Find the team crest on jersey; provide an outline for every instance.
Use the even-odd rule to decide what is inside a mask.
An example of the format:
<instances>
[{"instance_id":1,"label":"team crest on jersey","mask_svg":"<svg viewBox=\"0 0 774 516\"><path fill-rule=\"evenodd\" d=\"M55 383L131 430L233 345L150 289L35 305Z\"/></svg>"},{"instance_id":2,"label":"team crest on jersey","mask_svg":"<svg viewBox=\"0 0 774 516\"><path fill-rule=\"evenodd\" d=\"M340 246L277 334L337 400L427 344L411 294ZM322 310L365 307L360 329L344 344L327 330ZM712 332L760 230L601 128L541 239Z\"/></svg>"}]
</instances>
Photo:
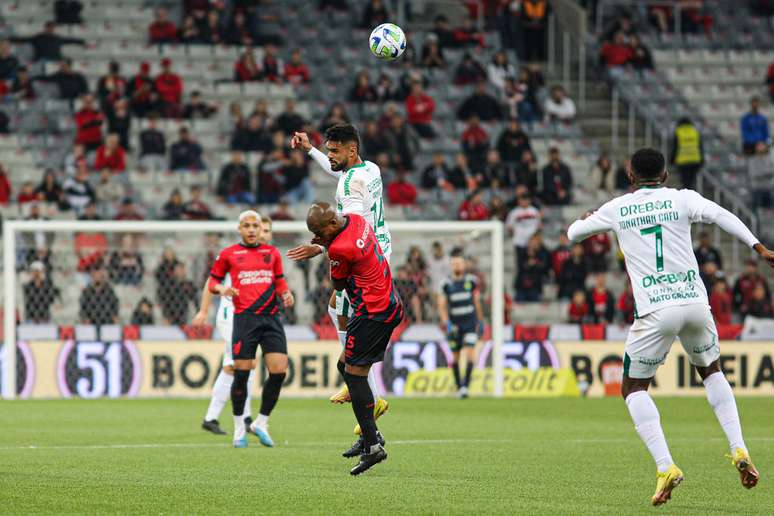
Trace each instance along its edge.
<instances>
[{"instance_id":1,"label":"team crest on jersey","mask_svg":"<svg viewBox=\"0 0 774 516\"><path fill-rule=\"evenodd\" d=\"M263 258L264 263L266 263L267 264L271 262L271 255L269 254L265 254Z\"/></svg>"},{"instance_id":2,"label":"team crest on jersey","mask_svg":"<svg viewBox=\"0 0 774 516\"><path fill-rule=\"evenodd\" d=\"M356 245L359 249L363 249L365 246L365 242L361 239L357 239L356 241Z\"/></svg>"},{"instance_id":3,"label":"team crest on jersey","mask_svg":"<svg viewBox=\"0 0 774 516\"><path fill-rule=\"evenodd\" d=\"M472 288L472 283L469 281L465 281L464 285L464 289L467 290L471 290Z\"/></svg>"},{"instance_id":4,"label":"team crest on jersey","mask_svg":"<svg viewBox=\"0 0 774 516\"><path fill-rule=\"evenodd\" d=\"M340 262L336 260L331 260L330 263L330 267L334 268L339 266L340 264Z\"/></svg>"}]
</instances>

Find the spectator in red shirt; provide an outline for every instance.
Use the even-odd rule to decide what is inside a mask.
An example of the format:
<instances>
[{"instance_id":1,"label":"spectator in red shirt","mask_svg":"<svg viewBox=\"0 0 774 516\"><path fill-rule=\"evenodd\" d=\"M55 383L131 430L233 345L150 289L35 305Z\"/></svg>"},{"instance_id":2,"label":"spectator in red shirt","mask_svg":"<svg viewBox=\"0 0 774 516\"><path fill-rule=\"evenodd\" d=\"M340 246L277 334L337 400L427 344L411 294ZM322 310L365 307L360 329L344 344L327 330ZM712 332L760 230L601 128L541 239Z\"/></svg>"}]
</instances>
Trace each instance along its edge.
<instances>
[{"instance_id":1,"label":"spectator in red shirt","mask_svg":"<svg viewBox=\"0 0 774 516\"><path fill-rule=\"evenodd\" d=\"M768 86L769 96L770 94L770 98L774 103L774 63L771 63L768 68L767 73L766 82Z\"/></svg>"},{"instance_id":2,"label":"spectator in red shirt","mask_svg":"<svg viewBox=\"0 0 774 516\"><path fill-rule=\"evenodd\" d=\"M735 307L743 317L749 314L749 306L753 298L753 293L759 285L764 289L764 297L769 302L771 298L765 278L758 272L757 263L754 259L749 259L746 264L744 271L737 279L733 293Z\"/></svg>"},{"instance_id":3,"label":"spectator in red shirt","mask_svg":"<svg viewBox=\"0 0 774 516\"><path fill-rule=\"evenodd\" d=\"M276 47L270 44L265 46L264 51L264 56L261 69L262 77L264 81L279 83L283 82L283 78L282 74L284 70L284 65L281 59L276 56Z\"/></svg>"},{"instance_id":4,"label":"spectator in red shirt","mask_svg":"<svg viewBox=\"0 0 774 516\"><path fill-rule=\"evenodd\" d=\"M732 318L733 298L724 279L715 282L713 286L712 291L709 297L709 302L716 324L732 324Z\"/></svg>"},{"instance_id":5,"label":"spectator in red shirt","mask_svg":"<svg viewBox=\"0 0 774 516\"><path fill-rule=\"evenodd\" d=\"M353 102L375 102L377 99L377 94L375 88L371 83L369 74L367 70L363 70L357 74L355 83L350 92L349 100Z\"/></svg>"},{"instance_id":6,"label":"spectator in red shirt","mask_svg":"<svg viewBox=\"0 0 774 516\"><path fill-rule=\"evenodd\" d=\"M94 97L90 94L86 94L82 99L82 108L75 114L76 134L76 143L81 144L89 151L96 150L102 143L102 128L105 118L103 114L94 107Z\"/></svg>"},{"instance_id":7,"label":"spectator in red shirt","mask_svg":"<svg viewBox=\"0 0 774 516\"><path fill-rule=\"evenodd\" d=\"M423 91L422 83L418 81L413 81L411 87L411 93L406 99L407 120L422 138L433 138L436 136L431 124L435 107L435 103L433 99Z\"/></svg>"},{"instance_id":8,"label":"spectator in red shirt","mask_svg":"<svg viewBox=\"0 0 774 516\"><path fill-rule=\"evenodd\" d=\"M477 190L470 195L459 207L458 214L460 220L477 221L489 220L489 211L487 206L483 201L483 197L481 191Z\"/></svg>"},{"instance_id":9,"label":"spectator in red shirt","mask_svg":"<svg viewBox=\"0 0 774 516\"><path fill-rule=\"evenodd\" d=\"M138 74L132 77L127 86L127 93L129 97L132 111L137 117L144 117L153 111L160 110L158 93L155 88L155 82L150 75L150 64L143 61L140 65Z\"/></svg>"},{"instance_id":10,"label":"spectator in red shirt","mask_svg":"<svg viewBox=\"0 0 774 516\"><path fill-rule=\"evenodd\" d=\"M25 204L33 202L37 200L37 195L34 191L33 183L29 182L24 182L21 186L20 191L17 197L17 203L21 206Z\"/></svg>"},{"instance_id":11,"label":"spectator in red shirt","mask_svg":"<svg viewBox=\"0 0 774 516\"><path fill-rule=\"evenodd\" d=\"M136 206L131 198L125 198L122 202L114 219L127 221L128 220L143 220L144 218L138 210Z\"/></svg>"},{"instance_id":12,"label":"spectator in red shirt","mask_svg":"<svg viewBox=\"0 0 774 516\"><path fill-rule=\"evenodd\" d=\"M574 291L574 293L568 309L568 322L571 323L581 324L590 321L592 318L590 314L590 308L586 298L586 294L581 290Z\"/></svg>"},{"instance_id":13,"label":"spectator in red shirt","mask_svg":"<svg viewBox=\"0 0 774 516\"><path fill-rule=\"evenodd\" d=\"M242 54L235 64L234 71L234 80L238 82L244 82L259 81L261 78L261 71L255 60L252 48L247 48Z\"/></svg>"},{"instance_id":14,"label":"spectator in red shirt","mask_svg":"<svg viewBox=\"0 0 774 516\"><path fill-rule=\"evenodd\" d=\"M599 233L587 239L583 243L586 253L589 271L593 273L608 272L608 255L611 249L611 242L607 233Z\"/></svg>"},{"instance_id":15,"label":"spectator in red shirt","mask_svg":"<svg viewBox=\"0 0 774 516\"><path fill-rule=\"evenodd\" d=\"M559 236L559 243L556 249L553 250L551 256L551 265L555 278L560 278L564 264L570 259L570 243L568 238L564 231Z\"/></svg>"},{"instance_id":16,"label":"spectator in red shirt","mask_svg":"<svg viewBox=\"0 0 774 516\"><path fill-rule=\"evenodd\" d=\"M124 171L126 167L126 158L125 151L120 144L118 134L112 133L107 136L104 144L97 149L94 167L98 170L108 169L113 173L119 173Z\"/></svg>"},{"instance_id":17,"label":"spectator in red shirt","mask_svg":"<svg viewBox=\"0 0 774 516\"><path fill-rule=\"evenodd\" d=\"M591 309L594 323L608 324L613 322L615 301L612 292L606 288L606 274L600 273L595 276L595 285L589 292L587 296Z\"/></svg>"},{"instance_id":18,"label":"spectator in red shirt","mask_svg":"<svg viewBox=\"0 0 774 516\"><path fill-rule=\"evenodd\" d=\"M168 19L168 11L164 8L159 8L156 13L156 18L150 25L148 29L149 39L150 43L157 43L157 44L173 42L177 40L177 29L174 23Z\"/></svg>"},{"instance_id":19,"label":"spectator in red shirt","mask_svg":"<svg viewBox=\"0 0 774 516\"><path fill-rule=\"evenodd\" d=\"M484 34L476 29L473 19L469 17L463 18L463 25L454 29L452 32L452 36L455 46L461 47L470 46L477 46L484 47L485 45Z\"/></svg>"},{"instance_id":20,"label":"spectator in red shirt","mask_svg":"<svg viewBox=\"0 0 774 516\"><path fill-rule=\"evenodd\" d=\"M625 289L619 297L617 305L618 311L621 313L623 322L633 325L636 308L631 283L627 282Z\"/></svg>"},{"instance_id":21,"label":"spectator in red shirt","mask_svg":"<svg viewBox=\"0 0 774 516\"><path fill-rule=\"evenodd\" d=\"M486 153L489 148L489 136L481 125L479 119L476 115L472 115L469 120L467 125L461 136L461 141L462 149L468 161L477 172L481 167L485 158Z\"/></svg>"},{"instance_id":22,"label":"spectator in red shirt","mask_svg":"<svg viewBox=\"0 0 774 516\"><path fill-rule=\"evenodd\" d=\"M195 185L190 188L190 194L191 198L183 205L183 214L186 219L193 220L212 220L214 217L208 205L201 198L202 190L201 186Z\"/></svg>"},{"instance_id":23,"label":"spectator in red shirt","mask_svg":"<svg viewBox=\"0 0 774 516\"><path fill-rule=\"evenodd\" d=\"M402 206L416 206L417 190L415 185L407 181L408 171L404 168L399 168L396 173L396 180L389 184L387 191L388 199L390 204Z\"/></svg>"},{"instance_id":24,"label":"spectator in red shirt","mask_svg":"<svg viewBox=\"0 0 774 516\"><path fill-rule=\"evenodd\" d=\"M11 197L11 186L8 177L8 172L5 166L0 163L0 205L7 206Z\"/></svg>"},{"instance_id":25,"label":"spectator in red shirt","mask_svg":"<svg viewBox=\"0 0 774 516\"><path fill-rule=\"evenodd\" d=\"M619 77L623 74L625 65L633 58L633 51L631 47L626 44L624 33L617 32L612 42L606 42L602 47L600 51L600 56L602 61L606 66L611 77L615 78Z\"/></svg>"},{"instance_id":26,"label":"spectator in red shirt","mask_svg":"<svg viewBox=\"0 0 774 516\"><path fill-rule=\"evenodd\" d=\"M752 298L749 304L747 315L759 318L774 318L774 309L772 306L767 287L763 284L758 284L752 292Z\"/></svg>"},{"instance_id":27,"label":"spectator in red shirt","mask_svg":"<svg viewBox=\"0 0 774 516\"><path fill-rule=\"evenodd\" d=\"M297 85L303 83L308 83L310 80L310 74L307 65L303 63L300 49L295 49L292 53L289 62L285 64L284 71L284 76L286 80L292 84Z\"/></svg>"},{"instance_id":28,"label":"spectator in red shirt","mask_svg":"<svg viewBox=\"0 0 774 516\"><path fill-rule=\"evenodd\" d=\"M156 91L158 92L161 104L162 111L167 117L174 118L179 116L181 111L181 102L183 91L183 83L182 78L171 70L172 63L168 57L161 60L162 72L156 77L155 82Z\"/></svg>"}]
</instances>

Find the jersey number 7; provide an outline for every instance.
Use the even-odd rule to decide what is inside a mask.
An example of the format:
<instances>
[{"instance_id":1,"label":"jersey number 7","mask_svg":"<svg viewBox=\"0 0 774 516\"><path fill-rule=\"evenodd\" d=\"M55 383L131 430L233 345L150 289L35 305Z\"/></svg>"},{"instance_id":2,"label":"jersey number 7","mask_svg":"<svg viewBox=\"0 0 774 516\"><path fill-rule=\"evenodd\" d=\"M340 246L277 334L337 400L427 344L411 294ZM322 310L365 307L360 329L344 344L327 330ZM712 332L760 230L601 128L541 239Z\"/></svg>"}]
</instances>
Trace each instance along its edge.
<instances>
[{"instance_id":1,"label":"jersey number 7","mask_svg":"<svg viewBox=\"0 0 774 516\"><path fill-rule=\"evenodd\" d=\"M656 260L656 266L657 272L662 272L664 269L663 242L662 231L662 225L657 225L641 229L640 234L643 235L655 234Z\"/></svg>"}]
</instances>

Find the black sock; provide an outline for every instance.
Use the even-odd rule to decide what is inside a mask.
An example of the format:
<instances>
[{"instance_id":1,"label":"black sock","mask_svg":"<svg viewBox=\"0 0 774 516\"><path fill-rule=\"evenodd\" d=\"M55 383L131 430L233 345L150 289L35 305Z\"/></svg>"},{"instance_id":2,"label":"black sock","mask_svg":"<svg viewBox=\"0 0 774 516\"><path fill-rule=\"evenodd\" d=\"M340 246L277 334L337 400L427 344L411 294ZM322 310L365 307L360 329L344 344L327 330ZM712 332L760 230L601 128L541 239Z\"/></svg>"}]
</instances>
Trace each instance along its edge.
<instances>
[{"instance_id":1,"label":"black sock","mask_svg":"<svg viewBox=\"0 0 774 516\"><path fill-rule=\"evenodd\" d=\"M277 403L282 385L286 375L285 373L270 373L263 386L261 407L259 413L262 415L269 416Z\"/></svg>"},{"instance_id":2,"label":"black sock","mask_svg":"<svg viewBox=\"0 0 774 516\"><path fill-rule=\"evenodd\" d=\"M345 375L345 363L342 361L338 361L337 364L337 368L343 378Z\"/></svg>"},{"instance_id":3,"label":"black sock","mask_svg":"<svg viewBox=\"0 0 774 516\"><path fill-rule=\"evenodd\" d=\"M452 365L455 381L458 389L462 387L461 381L459 364L456 360Z\"/></svg>"},{"instance_id":4,"label":"black sock","mask_svg":"<svg viewBox=\"0 0 774 516\"><path fill-rule=\"evenodd\" d=\"M470 383L470 380L473 368L473 364L470 360L466 365L465 380L465 384L464 382L465 387L468 387Z\"/></svg>"},{"instance_id":5,"label":"black sock","mask_svg":"<svg viewBox=\"0 0 774 516\"><path fill-rule=\"evenodd\" d=\"M378 442L377 437L377 428L373 413L374 407L374 400L373 395L368 384L367 377L353 375L349 373L345 373L345 380L349 388L352 403L352 407L362 431L367 451L370 451L370 447Z\"/></svg>"},{"instance_id":6,"label":"black sock","mask_svg":"<svg viewBox=\"0 0 774 516\"><path fill-rule=\"evenodd\" d=\"M232 411L234 416L239 416L244 414L244 409L247 397L247 384L250 373L250 370L234 370L234 379L231 388Z\"/></svg>"}]
</instances>

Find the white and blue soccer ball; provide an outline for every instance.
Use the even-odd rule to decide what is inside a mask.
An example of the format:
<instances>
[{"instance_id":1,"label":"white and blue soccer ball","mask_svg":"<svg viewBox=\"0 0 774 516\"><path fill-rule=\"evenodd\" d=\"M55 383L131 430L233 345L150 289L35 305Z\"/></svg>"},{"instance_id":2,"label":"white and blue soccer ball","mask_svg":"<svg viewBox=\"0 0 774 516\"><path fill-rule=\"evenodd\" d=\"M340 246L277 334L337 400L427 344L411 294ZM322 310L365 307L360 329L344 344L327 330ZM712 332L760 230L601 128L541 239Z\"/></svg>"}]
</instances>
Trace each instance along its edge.
<instances>
[{"instance_id":1,"label":"white and blue soccer ball","mask_svg":"<svg viewBox=\"0 0 774 516\"><path fill-rule=\"evenodd\" d=\"M369 46L373 55L380 59L390 61L397 59L406 50L406 38L402 29L397 25L390 23L383 23L375 28L371 33L369 40Z\"/></svg>"}]
</instances>

